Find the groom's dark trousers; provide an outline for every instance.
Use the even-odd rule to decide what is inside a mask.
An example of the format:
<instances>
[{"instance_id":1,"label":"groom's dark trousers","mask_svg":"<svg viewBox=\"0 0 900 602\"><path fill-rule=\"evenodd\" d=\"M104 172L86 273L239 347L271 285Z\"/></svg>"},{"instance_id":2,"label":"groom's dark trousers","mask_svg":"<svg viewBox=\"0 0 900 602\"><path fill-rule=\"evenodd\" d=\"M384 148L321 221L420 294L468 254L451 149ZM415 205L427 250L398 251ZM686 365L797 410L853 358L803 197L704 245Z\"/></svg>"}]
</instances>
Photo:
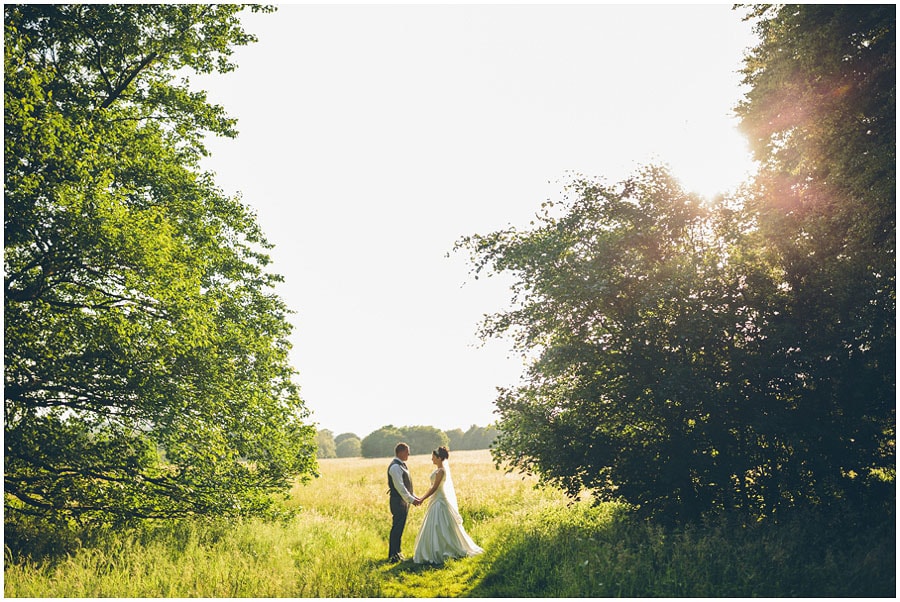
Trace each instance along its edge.
<instances>
[{"instance_id":1,"label":"groom's dark trousers","mask_svg":"<svg viewBox=\"0 0 900 602\"><path fill-rule=\"evenodd\" d=\"M389 560L400 554L401 548L401 541L407 518L409 508L409 504L405 501L395 487L390 475L390 465L388 471L388 482L390 498L390 508L392 515L392 526L389 538ZM411 494L412 492L412 484L411 479L404 463L395 458L390 464L400 464L403 468L403 484Z\"/></svg>"},{"instance_id":2,"label":"groom's dark trousers","mask_svg":"<svg viewBox=\"0 0 900 602\"><path fill-rule=\"evenodd\" d=\"M392 491L390 501L390 507L392 515L392 526L389 538L389 558L392 558L400 554L402 536L407 519L409 506L403 499Z\"/></svg>"}]
</instances>

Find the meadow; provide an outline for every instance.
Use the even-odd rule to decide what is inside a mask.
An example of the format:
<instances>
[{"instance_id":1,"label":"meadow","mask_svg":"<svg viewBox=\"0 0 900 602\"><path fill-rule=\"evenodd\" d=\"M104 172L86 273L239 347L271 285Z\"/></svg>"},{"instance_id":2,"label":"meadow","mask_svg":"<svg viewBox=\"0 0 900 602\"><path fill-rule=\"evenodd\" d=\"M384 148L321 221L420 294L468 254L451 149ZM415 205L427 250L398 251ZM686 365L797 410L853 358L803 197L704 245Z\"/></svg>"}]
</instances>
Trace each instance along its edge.
<instances>
[{"instance_id":1,"label":"meadow","mask_svg":"<svg viewBox=\"0 0 900 602\"><path fill-rule=\"evenodd\" d=\"M779 525L748 526L727 519L687 528L663 528L635 518L625 507L574 502L551 488L535 487L535 479L495 470L488 451L454 452L450 459L466 529L486 553L436 567L387 563L387 540L390 523L386 477L387 459L322 459L319 479L293 488L286 504L301 511L282 522L201 520L162 524L134 531L107 534L61 558L39 561L4 556L5 597L654 597L893 597L895 593L895 529L893 515L839 521L807 515ZM417 489L424 491L432 468L429 455L413 456L408 463ZM412 508L403 543L403 553L411 559L414 541L426 508Z\"/></svg>"}]
</instances>

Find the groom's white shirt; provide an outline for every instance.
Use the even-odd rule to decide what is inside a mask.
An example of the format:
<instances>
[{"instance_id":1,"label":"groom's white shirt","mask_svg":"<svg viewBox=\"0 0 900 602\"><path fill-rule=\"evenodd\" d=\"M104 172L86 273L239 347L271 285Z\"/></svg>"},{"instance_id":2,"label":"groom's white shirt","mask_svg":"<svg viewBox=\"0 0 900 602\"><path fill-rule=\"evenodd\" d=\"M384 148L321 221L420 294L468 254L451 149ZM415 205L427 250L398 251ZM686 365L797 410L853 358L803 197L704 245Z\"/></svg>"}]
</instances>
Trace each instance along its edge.
<instances>
[{"instance_id":1,"label":"groom's white shirt","mask_svg":"<svg viewBox=\"0 0 900 602\"><path fill-rule=\"evenodd\" d=\"M389 469L389 473L395 488L400 495L410 504L414 503L416 498L409 492L404 484L402 479L403 469L401 465L393 461ZM398 457L393 459L400 461Z\"/></svg>"}]
</instances>

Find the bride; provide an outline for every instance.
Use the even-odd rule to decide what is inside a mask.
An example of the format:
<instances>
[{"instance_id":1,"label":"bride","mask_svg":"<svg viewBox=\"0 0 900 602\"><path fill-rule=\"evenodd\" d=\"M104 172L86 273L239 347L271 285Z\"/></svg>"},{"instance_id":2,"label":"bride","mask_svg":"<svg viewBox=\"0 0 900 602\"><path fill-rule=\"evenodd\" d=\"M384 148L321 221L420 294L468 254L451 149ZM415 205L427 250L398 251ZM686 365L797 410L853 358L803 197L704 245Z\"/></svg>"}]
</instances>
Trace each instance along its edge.
<instances>
[{"instance_id":1,"label":"bride","mask_svg":"<svg viewBox=\"0 0 900 602\"><path fill-rule=\"evenodd\" d=\"M432 452L432 461L436 467L430 477L432 485L428 492L420 500L424 500L433 496L415 542L414 563L442 564L446 559L481 554L484 550L476 544L464 530L462 518L458 511L458 505L449 464L449 451L443 446Z\"/></svg>"}]
</instances>

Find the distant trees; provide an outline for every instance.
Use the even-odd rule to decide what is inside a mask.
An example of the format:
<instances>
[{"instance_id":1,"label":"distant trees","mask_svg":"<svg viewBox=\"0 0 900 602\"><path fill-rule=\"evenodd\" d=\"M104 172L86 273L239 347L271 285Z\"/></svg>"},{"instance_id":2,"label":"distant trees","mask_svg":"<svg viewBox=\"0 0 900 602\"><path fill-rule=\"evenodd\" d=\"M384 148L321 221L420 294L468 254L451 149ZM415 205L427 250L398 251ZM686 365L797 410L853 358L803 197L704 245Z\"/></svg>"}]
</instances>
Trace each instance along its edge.
<instances>
[{"instance_id":1,"label":"distant trees","mask_svg":"<svg viewBox=\"0 0 900 602\"><path fill-rule=\"evenodd\" d=\"M331 430L323 429L318 431L318 458L344 458L359 457L361 454L361 442L358 436L352 433L343 433L334 437Z\"/></svg>"},{"instance_id":2,"label":"distant trees","mask_svg":"<svg viewBox=\"0 0 900 602\"><path fill-rule=\"evenodd\" d=\"M486 449L491 447L499 433L496 428L490 427L480 427L476 425L471 425L469 429L464 432L460 429L454 429L446 432L449 442L449 448L452 450L463 450Z\"/></svg>"},{"instance_id":3,"label":"distant trees","mask_svg":"<svg viewBox=\"0 0 900 602\"><path fill-rule=\"evenodd\" d=\"M498 433L495 428L489 427L479 427L473 424L465 434L460 428L445 432L431 426L414 426L398 427L387 425L371 433L361 441L360 450L363 457L393 457L396 444L402 441L409 445L413 455L430 453L439 446L448 446L451 451L458 450L487 449Z\"/></svg>"},{"instance_id":4,"label":"distant trees","mask_svg":"<svg viewBox=\"0 0 900 602\"><path fill-rule=\"evenodd\" d=\"M100 4L20 4L4 6L4 155L5 513L7 544L17 537L11 524L46 516L58 525L119 522L200 514L229 515L262 513L272 506L272 492L288 488L298 476L308 477L315 469L315 429L304 423L308 413L299 396L289 358L289 310L272 289L281 277L268 272L267 242L251 210L238 199L224 196L200 165L207 135L235 136L234 120L188 85L189 73L228 72L233 48L255 40L241 28L238 5Z\"/></svg>"},{"instance_id":5,"label":"distant trees","mask_svg":"<svg viewBox=\"0 0 900 602\"><path fill-rule=\"evenodd\" d=\"M412 426L401 429L404 434L405 442L410 445L411 450L413 454L422 454L429 453L441 446L447 446L449 442L447 435L443 431L431 426ZM393 455L393 448L391 452Z\"/></svg>"},{"instance_id":6,"label":"distant trees","mask_svg":"<svg viewBox=\"0 0 900 602\"><path fill-rule=\"evenodd\" d=\"M746 58L745 78L751 89L738 110L762 166L759 175L736 195L713 204L685 192L666 169L650 166L617 185L584 177L572 181L562 204L547 203L531 231L508 230L464 238L457 247L470 251L475 270L515 274L514 308L484 320L482 337L510 334L516 348L536 355L522 387L502 391L497 401L500 436L494 447L495 458L523 471L533 471L574 495L588 487L601 499L626 499L647 515L669 520L693 519L706 512L733 508L756 518L776 517L795 507L875 503L892 497L895 477L895 115L895 7L891 5L778 5L748 8L762 39Z\"/></svg>"},{"instance_id":7,"label":"distant trees","mask_svg":"<svg viewBox=\"0 0 900 602\"><path fill-rule=\"evenodd\" d=\"M461 438L451 449L460 450L466 450L487 449L493 444L499 433L497 429L492 427L480 427L476 425L471 425L471 427L463 434Z\"/></svg>"},{"instance_id":8,"label":"distant trees","mask_svg":"<svg viewBox=\"0 0 900 602\"><path fill-rule=\"evenodd\" d=\"M352 433L344 433L339 435L335 438L337 458L347 458L358 457L362 455L361 448L361 441L358 436Z\"/></svg>"},{"instance_id":9,"label":"distant trees","mask_svg":"<svg viewBox=\"0 0 900 602\"><path fill-rule=\"evenodd\" d=\"M444 432L448 438L448 443L449 449L453 450L458 449L462 449L462 445L465 433L459 428L450 430Z\"/></svg>"},{"instance_id":10,"label":"distant trees","mask_svg":"<svg viewBox=\"0 0 900 602\"><path fill-rule=\"evenodd\" d=\"M363 457L392 457L397 443L405 440L405 433L392 425L388 425L376 430L363 438L361 442L361 452ZM414 449L412 453L417 453Z\"/></svg>"},{"instance_id":11,"label":"distant trees","mask_svg":"<svg viewBox=\"0 0 900 602\"><path fill-rule=\"evenodd\" d=\"M332 431L325 429L317 431L317 443L318 447L317 452L319 458L333 458L337 457L336 444Z\"/></svg>"}]
</instances>

